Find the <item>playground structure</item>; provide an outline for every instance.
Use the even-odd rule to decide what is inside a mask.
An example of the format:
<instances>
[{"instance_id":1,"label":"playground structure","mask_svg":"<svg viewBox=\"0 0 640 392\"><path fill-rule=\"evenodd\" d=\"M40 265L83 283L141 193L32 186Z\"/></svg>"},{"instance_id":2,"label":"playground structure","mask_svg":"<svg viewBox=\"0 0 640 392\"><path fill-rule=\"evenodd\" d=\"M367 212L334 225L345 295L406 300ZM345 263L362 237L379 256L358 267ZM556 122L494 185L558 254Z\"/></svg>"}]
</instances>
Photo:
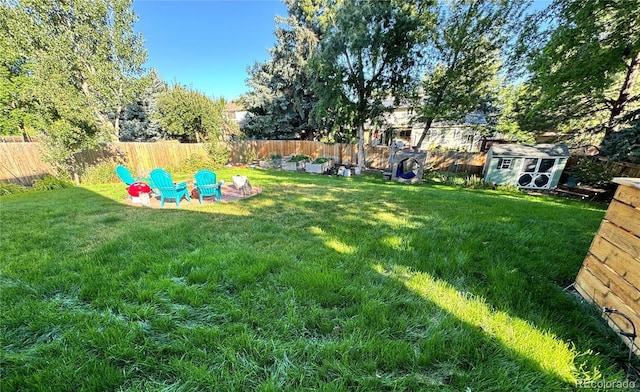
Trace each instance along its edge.
<instances>
[{"instance_id":1,"label":"playground structure","mask_svg":"<svg viewBox=\"0 0 640 392\"><path fill-rule=\"evenodd\" d=\"M424 169L427 157L427 153L401 149L394 143L391 147L389 160L390 168L390 179L397 182L414 184L421 182L424 173Z\"/></svg>"}]
</instances>

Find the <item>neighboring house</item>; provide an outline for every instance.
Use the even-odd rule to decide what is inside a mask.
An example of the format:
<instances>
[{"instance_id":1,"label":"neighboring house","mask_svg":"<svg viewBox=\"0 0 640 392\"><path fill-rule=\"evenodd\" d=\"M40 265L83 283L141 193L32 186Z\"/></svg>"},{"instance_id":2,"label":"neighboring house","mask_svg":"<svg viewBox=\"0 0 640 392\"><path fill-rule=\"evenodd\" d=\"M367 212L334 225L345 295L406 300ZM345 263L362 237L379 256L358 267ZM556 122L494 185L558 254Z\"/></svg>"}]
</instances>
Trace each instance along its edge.
<instances>
[{"instance_id":1,"label":"neighboring house","mask_svg":"<svg viewBox=\"0 0 640 392\"><path fill-rule=\"evenodd\" d=\"M232 101L227 103L222 113L227 117L227 119L236 122L241 129L244 124L246 117L247 113L248 113L246 109L240 105L236 101Z\"/></svg>"},{"instance_id":2,"label":"neighboring house","mask_svg":"<svg viewBox=\"0 0 640 392\"><path fill-rule=\"evenodd\" d=\"M418 150L432 150L436 149L455 150L473 152L485 151L487 138L481 133L481 128L487 124L485 117L482 113L477 112L467 115L463 123L434 122ZM369 123L365 124L365 130L368 134L367 138L372 146L383 145L389 145L395 140L412 147L416 146L424 130L424 124L412 122L415 113L410 106L398 106L392 113L386 114L383 126L374 127ZM504 134L495 134L491 140L497 143L509 141ZM391 107L394 103L392 98L383 101L384 106Z\"/></svg>"},{"instance_id":3,"label":"neighboring house","mask_svg":"<svg viewBox=\"0 0 640 392\"><path fill-rule=\"evenodd\" d=\"M394 140L403 142L408 145L410 140L412 126L413 110L411 106L395 106L393 98L383 100L383 105L388 108L394 107L393 112L385 114L382 124L373 124L369 122L365 123L365 140L369 140L370 146L390 146Z\"/></svg>"},{"instance_id":4,"label":"neighboring house","mask_svg":"<svg viewBox=\"0 0 640 392\"><path fill-rule=\"evenodd\" d=\"M552 189L557 187L560 177L569 157L569 148L563 144L546 144L528 145L506 144L494 144L488 151L483 173L485 182L491 182L498 185L512 185L520 188L531 189Z\"/></svg>"}]
</instances>

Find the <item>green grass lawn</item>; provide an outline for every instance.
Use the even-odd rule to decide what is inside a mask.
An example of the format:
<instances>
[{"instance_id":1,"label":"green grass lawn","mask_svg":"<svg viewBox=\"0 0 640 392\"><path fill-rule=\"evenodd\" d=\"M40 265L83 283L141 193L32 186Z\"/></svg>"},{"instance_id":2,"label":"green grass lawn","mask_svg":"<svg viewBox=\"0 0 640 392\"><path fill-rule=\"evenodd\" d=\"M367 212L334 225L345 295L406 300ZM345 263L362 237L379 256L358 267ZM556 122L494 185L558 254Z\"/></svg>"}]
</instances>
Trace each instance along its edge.
<instances>
[{"instance_id":1,"label":"green grass lawn","mask_svg":"<svg viewBox=\"0 0 640 392\"><path fill-rule=\"evenodd\" d=\"M218 171L218 177L229 181L233 174L247 174L254 185L264 189L260 195L236 203L200 205L183 203L180 209L145 209L122 204L125 193L123 184L109 184L1 197L1 238L0 280L1 332L0 390L242 391L327 390L449 390L454 391L573 390L578 380L626 380L627 350L594 309L562 290L573 282L606 208L579 202L493 191L463 190L434 185L411 186L382 181L378 176L343 178L274 171L227 169Z\"/></svg>"}]
</instances>

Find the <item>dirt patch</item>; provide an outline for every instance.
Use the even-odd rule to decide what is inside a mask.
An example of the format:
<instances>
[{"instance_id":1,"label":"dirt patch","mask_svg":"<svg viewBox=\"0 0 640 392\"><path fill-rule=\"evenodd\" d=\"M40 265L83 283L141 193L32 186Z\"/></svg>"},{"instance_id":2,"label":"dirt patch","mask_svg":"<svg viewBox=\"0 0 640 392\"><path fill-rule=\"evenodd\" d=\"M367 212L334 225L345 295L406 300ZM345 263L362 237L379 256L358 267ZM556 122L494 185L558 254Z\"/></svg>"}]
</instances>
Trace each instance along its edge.
<instances>
[{"instance_id":1,"label":"dirt patch","mask_svg":"<svg viewBox=\"0 0 640 392\"><path fill-rule=\"evenodd\" d=\"M235 202L252 197L262 192L262 188L254 187L251 192L244 195L240 190L236 189L232 183L224 183L222 186L222 199L219 203L228 203ZM180 206L194 206L199 207L200 203L198 198L191 198L190 203L184 197L180 202ZM150 208L160 208L160 196L155 196L151 195L150 200ZM174 199L166 199L163 208L177 208ZM216 203L215 197L212 196L208 197L204 197L202 206L215 203ZM142 207L142 204L127 197L124 202L129 205ZM192 186L189 187L191 195Z\"/></svg>"}]
</instances>

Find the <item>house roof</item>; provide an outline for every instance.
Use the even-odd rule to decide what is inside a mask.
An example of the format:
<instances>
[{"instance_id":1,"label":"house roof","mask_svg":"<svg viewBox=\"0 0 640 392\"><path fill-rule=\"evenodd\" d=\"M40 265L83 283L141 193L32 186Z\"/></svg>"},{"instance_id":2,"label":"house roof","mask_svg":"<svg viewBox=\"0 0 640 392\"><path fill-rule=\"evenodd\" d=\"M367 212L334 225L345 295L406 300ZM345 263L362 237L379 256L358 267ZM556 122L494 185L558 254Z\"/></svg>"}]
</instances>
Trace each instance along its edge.
<instances>
[{"instance_id":1,"label":"house roof","mask_svg":"<svg viewBox=\"0 0 640 392\"><path fill-rule=\"evenodd\" d=\"M567 146L563 144L539 144L533 145L511 144L495 144L491 146L490 152L493 156L504 157L519 157L523 156L530 157L569 157L569 150Z\"/></svg>"},{"instance_id":2,"label":"house roof","mask_svg":"<svg viewBox=\"0 0 640 392\"><path fill-rule=\"evenodd\" d=\"M228 102L225 106L224 111L229 112L234 112L247 110L245 108L240 105L236 102L234 101L230 101L232 102Z\"/></svg>"}]
</instances>

